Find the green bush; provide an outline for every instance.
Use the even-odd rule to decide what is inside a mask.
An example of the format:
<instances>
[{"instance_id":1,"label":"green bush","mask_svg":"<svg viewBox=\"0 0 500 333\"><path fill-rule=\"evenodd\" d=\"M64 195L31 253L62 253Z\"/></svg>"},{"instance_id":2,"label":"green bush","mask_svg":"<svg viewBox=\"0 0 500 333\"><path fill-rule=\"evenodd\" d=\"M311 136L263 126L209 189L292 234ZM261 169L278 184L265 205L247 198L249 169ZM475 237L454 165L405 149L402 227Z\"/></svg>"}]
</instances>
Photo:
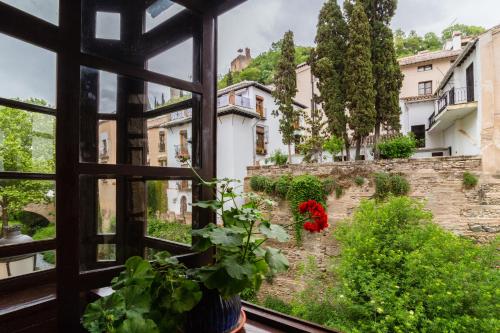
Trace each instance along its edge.
<instances>
[{"instance_id":1,"label":"green bush","mask_svg":"<svg viewBox=\"0 0 500 333\"><path fill-rule=\"evenodd\" d=\"M275 194L279 197L286 200L290 185L290 184L293 178L289 175L283 175L285 176L280 176L277 180L275 184Z\"/></svg>"},{"instance_id":2,"label":"green bush","mask_svg":"<svg viewBox=\"0 0 500 333\"><path fill-rule=\"evenodd\" d=\"M323 189L325 196L327 196L333 193L335 190L337 186L337 184L336 180L330 177L323 179L322 182Z\"/></svg>"},{"instance_id":3,"label":"green bush","mask_svg":"<svg viewBox=\"0 0 500 333\"><path fill-rule=\"evenodd\" d=\"M380 142L377 146L380 153L381 158L385 159L402 158L408 158L412 156L415 152L417 147L417 141L413 135L410 134L406 136L400 136Z\"/></svg>"},{"instance_id":4,"label":"green bush","mask_svg":"<svg viewBox=\"0 0 500 333\"><path fill-rule=\"evenodd\" d=\"M364 185L365 181L365 179L364 178L360 176L356 176L355 180L354 178L354 183L358 186L360 187Z\"/></svg>"},{"instance_id":5,"label":"green bush","mask_svg":"<svg viewBox=\"0 0 500 333\"><path fill-rule=\"evenodd\" d=\"M385 200L389 195L400 196L407 195L410 190L410 185L406 178L402 176L397 174L381 173L377 173L375 176L375 192L374 197L379 200Z\"/></svg>"},{"instance_id":6,"label":"green bush","mask_svg":"<svg viewBox=\"0 0 500 333\"><path fill-rule=\"evenodd\" d=\"M281 166L282 165L286 165L288 162L288 155L285 154L280 151L282 150L276 150L268 159L269 161L275 165Z\"/></svg>"},{"instance_id":7,"label":"green bush","mask_svg":"<svg viewBox=\"0 0 500 333\"><path fill-rule=\"evenodd\" d=\"M257 176L252 176L250 179L250 186L253 191L260 192L264 192L266 188L268 182L269 182L268 178L264 176L256 175Z\"/></svg>"},{"instance_id":8,"label":"green bush","mask_svg":"<svg viewBox=\"0 0 500 333\"><path fill-rule=\"evenodd\" d=\"M161 220L150 216L148 219L147 232L148 235L154 237L166 240L187 244L191 244L191 226L179 223L175 221L173 222Z\"/></svg>"},{"instance_id":9,"label":"green bush","mask_svg":"<svg viewBox=\"0 0 500 333\"><path fill-rule=\"evenodd\" d=\"M35 240L42 240L51 239L55 238L56 232L56 228L55 224L52 223L47 226L43 228L38 229L32 237Z\"/></svg>"},{"instance_id":10,"label":"green bush","mask_svg":"<svg viewBox=\"0 0 500 333\"><path fill-rule=\"evenodd\" d=\"M335 305L333 316L345 320L350 332L498 332L500 327L499 300L500 271L495 267L498 259L497 244L490 246L480 246L465 238L456 236L433 223L431 214L424 210L421 203L406 197L395 197L386 202L364 201L351 220L340 224L335 234L342 248L340 263L335 267L336 285L329 295Z\"/></svg>"},{"instance_id":11,"label":"green bush","mask_svg":"<svg viewBox=\"0 0 500 333\"><path fill-rule=\"evenodd\" d=\"M466 189L470 189L475 187L476 186L478 182L478 178L473 174L469 172L465 172L463 175L463 185Z\"/></svg>"},{"instance_id":12,"label":"green bush","mask_svg":"<svg viewBox=\"0 0 500 333\"><path fill-rule=\"evenodd\" d=\"M299 204L308 200L315 200L325 206L325 195L322 182L318 177L310 175L302 175L296 177L292 180L288 194L288 199L290 203L291 210L295 220L296 242L300 243L302 239L302 225L300 222L300 216L298 209Z\"/></svg>"},{"instance_id":13,"label":"green bush","mask_svg":"<svg viewBox=\"0 0 500 333\"><path fill-rule=\"evenodd\" d=\"M264 192L269 195L275 195L275 191L276 181L272 179L268 178L266 178L265 187Z\"/></svg>"},{"instance_id":14,"label":"green bush","mask_svg":"<svg viewBox=\"0 0 500 333\"><path fill-rule=\"evenodd\" d=\"M291 315L292 313L292 306L279 298L272 296L266 296L263 302L262 303L263 306L267 308L284 314Z\"/></svg>"}]
</instances>

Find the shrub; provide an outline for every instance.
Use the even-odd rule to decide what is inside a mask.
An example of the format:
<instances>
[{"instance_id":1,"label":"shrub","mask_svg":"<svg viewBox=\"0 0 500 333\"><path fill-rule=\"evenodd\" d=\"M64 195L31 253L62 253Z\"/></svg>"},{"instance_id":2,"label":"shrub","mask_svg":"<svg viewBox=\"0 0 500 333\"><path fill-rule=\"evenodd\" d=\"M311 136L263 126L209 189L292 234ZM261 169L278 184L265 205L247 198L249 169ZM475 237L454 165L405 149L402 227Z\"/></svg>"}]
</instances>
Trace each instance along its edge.
<instances>
[{"instance_id":1,"label":"shrub","mask_svg":"<svg viewBox=\"0 0 500 333\"><path fill-rule=\"evenodd\" d=\"M500 283L500 271L495 267L498 256L495 248L499 245L481 246L444 230L432 222L432 215L424 209L421 203L406 197L395 197L384 203L364 200L351 220L340 224L335 234L342 248L340 262L334 267L337 278L335 291L330 294L337 306L335 310L349 325L348 331L359 332L497 332L500 326L498 311L498 287Z\"/></svg>"},{"instance_id":2,"label":"shrub","mask_svg":"<svg viewBox=\"0 0 500 333\"><path fill-rule=\"evenodd\" d=\"M263 302L262 303L263 306L267 308L281 313L289 315L292 314L292 306L279 298L272 296L266 296Z\"/></svg>"},{"instance_id":3,"label":"shrub","mask_svg":"<svg viewBox=\"0 0 500 333\"><path fill-rule=\"evenodd\" d=\"M478 182L478 178L473 174L469 172L465 172L463 175L463 185L466 189L470 189L475 187L476 186Z\"/></svg>"},{"instance_id":4,"label":"shrub","mask_svg":"<svg viewBox=\"0 0 500 333\"><path fill-rule=\"evenodd\" d=\"M410 134L406 136L400 136L380 142L377 146L380 153L381 158L385 159L402 158L409 158L416 152L417 142L415 138L412 134Z\"/></svg>"},{"instance_id":5,"label":"shrub","mask_svg":"<svg viewBox=\"0 0 500 333\"><path fill-rule=\"evenodd\" d=\"M286 200L290 185L290 184L293 178L289 175L283 175L285 176L280 176L277 180L275 184L275 194L279 197Z\"/></svg>"},{"instance_id":6,"label":"shrub","mask_svg":"<svg viewBox=\"0 0 500 333\"><path fill-rule=\"evenodd\" d=\"M365 179L364 178L360 176L356 176L355 180L354 178L354 183L358 186L360 187L364 185L365 181Z\"/></svg>"},{"instance_id":7,"label":"shrub","mask_svg":"<svg viewBox=\"0 0 500 333\"><path fill-rule=\"evenodd\" d=\"M407 195L410 190L410 184L403 176L395 174L383 173L376 173L375 176L375 192L374 197L379 200L385 200L389 195L400 196Z\"/></svg>"},{"instance_id":8,"label":"shrub","mask_svg":"<svg viewBox=\"0 0 500 333\"><path fill-rule=\"evenodd\" d=\"M250 186L252 190L257 192L261 192L265 191L267 183L269 182L268 178L264 176L256 175L257 176L252 176L250 179Z\"/></svg>"},{"instance_id":9,"label":"shrub","mask_svg":"<svg viewBox=\"0 0 500 333\"><path fill-rule=\"evenodd\" d=\"M325 196L327 196L331 194L335 191L335 189L337 186L336 180L332 178L325 178L327 179L323 179L322 182L323 189Z\"/></svg>"},{"instance_id":10,"label":"shrub","mask_svg":"<svg viewBox=\"0 0 500 333\"><path fill-rule=\"evenodd\" d=\"M191 226L189 225L182 224L178 222L173 222L161 220L150 216L148 217L147 234L150 236L166 240L187 244L191 244Z\"/></svg>"},{"instance_id":11,"label":"shrub","mask_svg":"<svg viewBox=\"0 0 500 333\"><path fill-rule=\"evenodd\" d=\"M55 238L56 234L56 228L55 224L52 223L47 226L39 229L38 229L32 237L35 240L42 240L51 239ZM45 261L50 264L54 265L56 260L55 257L55 251L51 250L50 251L46 251L42 252L42 255Z\"/></svg>"},{"instance_id":12,"label":"shrub","mask_svg":"<svg viewBox=\"0 0 500 333\"><path fill-rule=\"evenodd\" d=\"M268 159L269 161L275 165L281 166L282 165L286 165L288 162L288 155L282 153L281 150L276 150Z\"/></svg>"},{"instance_id":13,"label":"shrub","mask_svg":"<svg viewBox=\"0 0 500 333\"><path fill-rule=\"evenodd\" d=\"M275 191L276 181L272 179L268 178L266 178L264 192L269 195L275 195Z\"/></svg>"},{"instance_id":14,"label":"shrub","mask_svg":"<svg viewBox=\"0 0 500 333\"><path fill-rule=\"evenodd\" d=\"M298 209L300 203L310 200L315 200L325 206L325 197L323 185L319 178L311 175L302 175L294 178L291 183L288 194L288 198L293 216L295 221L296 239L297 243L300 243L302 238L302 226L300 222L300 215Z\"/></svg>"}]
</instances>

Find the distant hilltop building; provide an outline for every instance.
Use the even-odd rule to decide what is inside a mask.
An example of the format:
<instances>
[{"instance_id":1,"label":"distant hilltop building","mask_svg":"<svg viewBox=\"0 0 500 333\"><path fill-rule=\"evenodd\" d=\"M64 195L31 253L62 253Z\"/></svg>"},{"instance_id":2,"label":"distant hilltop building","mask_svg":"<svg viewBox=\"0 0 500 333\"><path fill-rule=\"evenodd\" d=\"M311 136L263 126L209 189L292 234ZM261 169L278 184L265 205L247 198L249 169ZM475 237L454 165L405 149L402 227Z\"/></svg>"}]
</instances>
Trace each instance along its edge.
<instances>
[{"instance_id":1,"label":"distant hilltop building","mask_svg":"<svg viewBox=\"0 0 500 333\"><path fill-rule=\"evenodd\" d=\"M251 55L250 48L245 48L244 53L243 55L243 50L241 49L238 50L239 55L234 59L231 62L231 72L233 72L240 71L246 68L250 63L252 59Z\"/></svg>"}]
</instances>

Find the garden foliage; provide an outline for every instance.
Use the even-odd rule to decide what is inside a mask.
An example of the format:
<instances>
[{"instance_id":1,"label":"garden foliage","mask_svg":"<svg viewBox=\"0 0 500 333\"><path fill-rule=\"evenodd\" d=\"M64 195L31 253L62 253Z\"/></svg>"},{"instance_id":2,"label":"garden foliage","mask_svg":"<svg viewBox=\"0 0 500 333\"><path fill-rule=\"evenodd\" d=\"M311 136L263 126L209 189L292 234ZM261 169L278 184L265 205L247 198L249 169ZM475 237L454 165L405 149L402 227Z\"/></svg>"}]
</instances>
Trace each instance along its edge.
<instances>
[{"instance_id":1,"label":"garden foliage","mask_svg":"<svg viewBox=\"0 0 500 333\"><path fill-rule=\"evenodd\" d=\"M466 189L470 189L475 187L476 186L478 182L478 178L473 174L469 172L465 172L463 175L463 185Z\"/></svg>"},{"instance_id":2,"label":"garden foliage","mask_svg":"<svg viewBox=\"0 0 500 333\"><path fill-rule=\"evenodd\" d=\"M374 197L379 200L385 200L389 195L398 196L403 196L408 194L410 190L410 185L408 181L404 176L396 174L384 173L383 172L375 174L375 192Z\"/></svg>"},{"instance_id":3,"label":"garden foliage","mask_svg":"<svg viewBox=\"0 0 500 333\"><path fill-rule=\"evenodd\" d=\"M380 155L381 159L407 158L411 157L415 153L417 144L415 137L411 134L404 136L399 136L395 138L388 139L381 142L377 145Z\"/></svg>"}]
</instances>

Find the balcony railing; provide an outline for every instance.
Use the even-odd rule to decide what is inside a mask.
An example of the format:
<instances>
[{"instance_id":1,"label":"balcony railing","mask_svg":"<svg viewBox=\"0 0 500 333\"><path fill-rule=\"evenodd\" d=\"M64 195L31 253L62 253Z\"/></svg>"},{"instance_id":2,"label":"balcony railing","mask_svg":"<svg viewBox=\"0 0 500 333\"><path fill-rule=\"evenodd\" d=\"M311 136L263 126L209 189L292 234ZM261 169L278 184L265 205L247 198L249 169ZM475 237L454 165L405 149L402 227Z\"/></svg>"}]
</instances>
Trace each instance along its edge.
<instances>
[{"instance_id":1,"label":"balcony railing","mask_svg":"<svg viewBox=\"0 0 500 333\"><path fill-rule=\"evenodd\" d=\"M250 98L245 97L243 96L235 95L229 96L231 95L224 95L220 97L219 97L217 102L217 106L220 107L224 107L230 105L240 106L246 108L251 108Z\"/></svg>"},{"instance_id":2,"label":"balcony railing","mask_svg":"<svg viewBox=\"0 0 500 333\"><path fill-rule=\"evenodd\" d=\"M453 87L441 95L438 100L437 105L437 112L434 112L429 118L429 129L433 126L436 121L437 116L446 109L449 105L453 105L471 102L475 100L474 93L474 86L466 86L468 87L458 88Z\"/></svg>"},{"instance_id":3,"label":"balcony railing","mask_svg":"<svg viewBox=\"0 0 500 333\"><path fill-rule=\"evenodd\" d=\"M190 158L190 154L187 145L176 145L174 146L175 152L175 157L180 160L188 159Z\"/></svg>"}]
</instances>

